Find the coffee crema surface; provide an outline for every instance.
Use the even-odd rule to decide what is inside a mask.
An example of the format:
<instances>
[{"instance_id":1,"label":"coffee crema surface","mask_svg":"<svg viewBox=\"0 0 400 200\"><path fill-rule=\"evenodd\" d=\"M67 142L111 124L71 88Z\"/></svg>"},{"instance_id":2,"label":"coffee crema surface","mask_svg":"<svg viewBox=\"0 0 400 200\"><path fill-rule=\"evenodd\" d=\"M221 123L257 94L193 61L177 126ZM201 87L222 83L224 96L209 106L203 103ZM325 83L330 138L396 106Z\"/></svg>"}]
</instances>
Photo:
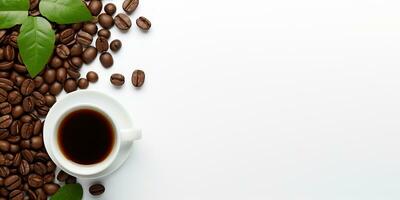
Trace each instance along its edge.
<instances>
[{"instance_id":1,"label":"coffee crema surface","mask_svg":"<svg viewBox=\"0 0 400 200\"><path fill-rule=\"evenodd\" d=\"M58 143L64 156L68 159L76 163L84 165L89 165L99 163L105 160L109 155L113 149L115 137L113 125L109 119L101 113L97 111L89 109L81 109L70 113L62 120L58 130Z\"/></svg>"}]
</instances>

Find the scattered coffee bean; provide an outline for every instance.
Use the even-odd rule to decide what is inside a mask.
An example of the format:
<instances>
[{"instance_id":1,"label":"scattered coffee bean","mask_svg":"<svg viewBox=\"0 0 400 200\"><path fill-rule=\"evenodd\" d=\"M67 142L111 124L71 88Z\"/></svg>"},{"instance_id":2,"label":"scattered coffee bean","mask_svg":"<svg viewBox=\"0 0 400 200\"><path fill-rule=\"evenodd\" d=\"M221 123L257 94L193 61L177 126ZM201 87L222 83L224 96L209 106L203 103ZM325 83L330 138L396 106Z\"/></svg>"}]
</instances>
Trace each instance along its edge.
<instances>
[{"instance_id":1,"label":"scattered coffee bean","mask_svg":"<svg viewBox=\"0 0 400 200\"><path fill-rule=\"evenodd\" d=\"M105 13L103 13L99 15L98 19L101 26L106 29L110 29L114 24L114 20L113 20L112 16L109 15Z\"/></svg>"},{"instance_id":2,"label":"scattered coffee bean","mask_svg":"<svg viewBox=\"0 0 400 200\"><path fill-rule=\"evenodd\" d=\"M125 14L121 13L117 15L114 20L115 20L115 25L121 30L125 30L123 31L129 30L132 24L130 18Z\"/></svg>"},{"instance_id":3,"label":"scattered coffee bean","mask_svg":"<svg viewBox=\"0 0 400 200\"><path fill-rule=\"evenodd\" d=\"M77 181L76 177L69 175L66 181L64 182L68 184L73 184L77 182Z\"/></svg>"},{"instance_id":4,"label":"scattered coffee bean","mask_svg":"<svg viewBox=\"0 0 400 200\"><path fill-rule=\"evenodd\" d=\"M114 73L116 74L112 74L111 78L110 76L110 81L113 85L118 86L122 86L124 84L125 80L124 76L122 74Z\"/></svg>"},{"instance_id":5,"label":"scattered coffee bean","mask_svg":"<svg viewBox=\"0 0 400 200\"><path fill-rule=\"evenodd\" d=\"M73 79L67 79L64 84L64 90L68 93L75 91L77 88L77 84L75 80Z\"/></svg>"},{"instance_id":6,"label":"scattered coffee bean","mask_svg":"<svg viewBox=\"0 0 400 200\"><path fill-rule=\"evenodd\" d=\"M50 62L49 65L50 67L55 69L61 67L63 63L63 61L60 57L56 56L53 56L53 57Z\"/></svg>"},{"instance_id":7,"label":"scattered coffee bean","mask_svg":"<svg viewBox=\"0 0 400 200\"><path fill-rule=\"evenodd\" d=\"M49 92L51 93L49 94L55 95L59 95L57 94L61 93L62 89L63 89L63 85L62 84L58 82L54 82L50 87Z\"/></svg>"},{"instance_id":8,"label":"scattered coffee bean","mask_svg":"<svg viewBox=\"0 0 400 200\"><path fill-rule=\"evenodd\" d=\"M89 188L89 191L92 195L97 196L103 194L105 191L105 187L101 184L93 184L95 185L91 185Z\"/></svg>"},{"instance_id":9,"label":"scattered coffee bean","mask_svg":"<svg viewBox=\"0 0 400 200\"><path fill-rule=\"evenodd\" d=\"M92 35L95 35L96 34L98 29L96 24L94 23L88 23L84 24L84 25L82 30Z\"/></svg>"},{"instance_id":10,"label":"scattered coffee bean","mask_svg":"<svg viewBox=\"0 0 400 200\"><path fill-rule=\"evenodd\" d=\"M56 71L53 69L47 69L44 74L43 77L44 77L44 81L48 84L53 84L51 83L55 82L56 78Z\"/></svg>"},{"instance_id":11,"label":"scattered coffee bean","mask_svg":"<svg viewBox=\"0 0 400 200\"><path fill-rule=\"evenodd\" d=\"M102 29L98 32L98 36L103 37L107 39L109 39L111 35L111 32L107 29Z\"/></svg>"},{"instance_id":12,"label":"scattered coffee bean","mask_svg":"<svg viewBox=\"0 0 400 200\"><path fill-rule=\"evenodd\" d=\"M77 43L73 45L70 51L71 56L79 56L81 55L83 51L83 47L78 43Z\"/></svg>"},{"instance_id":13,"label":"scattered coffee bean","mask_svg":"<svg viewBox=\"0 0 400 200\"><path fill-rule=\"evenodd\" d=\"M88 80L84 78L80 78L78 81L78 86L80 89L84 89L88 88L89 84ZM1 107L1 103L0 105Z\"/></svg>"},{"instance_id":14,"label":"scattered coffee bean","mask_svg":"<svg viewBox=\"0 0 400 200\"><path fill-rule=\"evenodd\" d=\"M47 106L53 106L56 101L56 100L55 96L51 95L46 95L45 97L45 101Z\"/></svg>"},{"instance_id":15,"label":"scattered coffee bean","mask_svg":"<svg viewBox=\"0 0 400 200\"><path fill-rule=\"evenodd\" d=\"M62 59L64 59L68 58L68 57L70 54L70 50L67 46L63 44L59 44L56 49L56 52L58 56Z\"/></svg>"},{"instance_id":16,"label":"scattered coffee bean","mask_svg":"<svg viewBox=\"0 0 400 200\"><path fill-rule=\"evenodd\" d=\"M82 56L82 60L87 64L91 63L96 57L99 49L94 48L94 47L91 46L89 47L83 52ZM96 44L96 48L97 46L97 41L100 39L97 39Z\"/></svg>"},{"instance_id":17,"label":"scattered coffee bean","mask_svg":"<svg viewBox=\"0 0 400 200\"><path fill-rule=\"evenodd\" d=\"M120 49L122 46L122 42L120 40L116 39L117 40L113 40L110 44L110 49L115 52L119 50L120 50Z\"/></svg>"},{"instance_id":18,"label":"scattered coffee bean","mask_svg":"<svg viewBox=\"0 0 400 200\"><path fill-rule=\"evenodd\" d=\"M51 195L55 194L58 190L59 189L59 185L58 185L54 183L49 183L51 184L46 184L43 186L43 190L47 193L45 194Z\"/></svg>"},{"instance_id":19,"label":"scattered coffee bean","mask_svg":"<svg viewBox=\"0 0 400 200\"><path fill-rule=\"evenodd\" d=\"M69 175L65 172L61 170L58 174L57 176L57 180L61 182L64 182L68 179Z\"/></svg>"},{"instance_id":20,"label":"scattered coffee bean","mask_svg":"<svg viewBox=\"0 0 400 200\"><path fill-rule=\"evenodd\" d=\"M87 73L86 77L89 82L94 83L98 81L98 76L96 72L91 71Z\"/></svg>"},{"instance_id":21,"label":"scattered coffee bean","mask_svg":"<svg viewBox=\"0 0 400 200\"><path fill-rule=\"evenodd\" d=\"M132 81L133 86L137 87L141 87L144 83L145 79L145 73L141 70L135 70L132 75L131 81Z\"/></svg>"},{"instance_id":22,"label":"scattered coffee bean","mask_svg":"<svg viewBox=\"0 0 400 200\"><path fill-rule=\"evenodd\" d=\"M96 16L99 15L102 9L102 2L99 0L94 0L90 1L90 2L88 6L89 9L92 14L92 15Z\"/></svg>"},{"instance_id":23,"label":"scattered coffee bean","mask_svg":"<svg viewBox=\"0 0 400 200\"><path fill-rule=\"evenodd\" d=\"M126 0L124 1L122 6L124 11L130 14L134 12L138 6L139 4L139 0Z\"/></svg>"},{"instance_id":24,"label":"scattered coffee bean","mask_svg":"<svg viewBox=\"0 0 400 200\"><path fill-rule=\"evenodd\" d=\"M146 18L142 16L143 17L139 17L136 21L137 26L141 29L146 31L150 29L151 27L151 22Z\"/></svg>"},{"instance_id":25,"label":"scattered coffee bean","mask_svg":"<svg viewBox=\"0 0 400 200\"><path fill-rule=\"evenodd\" d=\"M113 15L114 15L117 9L115 5L116 4L110 3L109 3L105 5L104 9L107 14L112 16Z\"/></svg>"},{"instance_id":26,"label":"scattered coffee bean","mask_svg":"<svg viewBox=\"0 0 400 200\"><path fill-rule=\"evenodd\" d=\"M99 52L104 52L108 50L109 46L107 39L103 37L98 37L96 40L96 47Z\"/></svg>"},{"instance_id":27,"label":"scattered coffee bean","mask_svg":"<svg viewBox=\"0 0 400 200\"><path fill-rule=\"evenodd\" d=\"M107 52L105 52L101 54L100 57L100 61L103 66L103 67L108 68L110 68L113 64L113 58L111 54Z\"/></svg>"},{"instance_id":28,"label":"scattered coffee bean","mask_svg":"<svg viewBox=\"0 0 400 200\"><path fill-rule=\"evenodd\" d=\"M67 78L67 72L66 68L62 67L63 68L58 68L56 72L56 80L61 83L64 83Z\"/></svg>"}]
</instances>

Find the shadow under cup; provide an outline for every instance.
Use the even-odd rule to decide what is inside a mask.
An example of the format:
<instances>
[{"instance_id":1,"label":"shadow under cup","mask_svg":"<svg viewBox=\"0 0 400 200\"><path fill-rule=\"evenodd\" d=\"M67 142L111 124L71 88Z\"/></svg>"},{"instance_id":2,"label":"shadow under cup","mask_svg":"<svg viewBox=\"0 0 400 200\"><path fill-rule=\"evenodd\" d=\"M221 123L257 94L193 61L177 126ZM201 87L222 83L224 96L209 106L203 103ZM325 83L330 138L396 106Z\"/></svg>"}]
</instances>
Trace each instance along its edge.
<instances>
[{"instance_id":1,"label":"shadow under cup","mask_svg":"<svg viewBox=\"0 0 400 200\"><path fill-rule=\"evenodd\" d=\"M118 142L117 131L113 121L106 113L97 107L87 106L81 106L73 109L61 116L58 121L56 127L55 142L54 140L55 146L58 152L59 160L64 167L74 173L85 174L98 173L105 169L108 165L112 163L117 153L117 146Z\"/></svg>"}]
</instances>

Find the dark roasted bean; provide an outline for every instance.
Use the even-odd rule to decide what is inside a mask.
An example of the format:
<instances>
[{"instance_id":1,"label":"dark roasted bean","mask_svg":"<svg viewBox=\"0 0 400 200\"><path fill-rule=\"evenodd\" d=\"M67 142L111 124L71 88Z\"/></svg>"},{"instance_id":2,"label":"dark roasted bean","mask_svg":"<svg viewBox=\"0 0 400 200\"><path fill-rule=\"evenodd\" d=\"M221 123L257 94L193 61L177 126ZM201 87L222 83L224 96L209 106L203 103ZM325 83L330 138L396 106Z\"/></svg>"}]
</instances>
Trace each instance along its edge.
<instances>
[{"instance_id":1,"label":"dark roasted bean","mask_svg":"<svg viewBox=\"0 0 400 200\"><path fill-rule=\"evenodd\" d=\"M122 74L114 73L116 74L112 74L111 78L110 76L110 81L113 85L117 86L121 86L125 83L125 79L123 75Z\"/></svg>"},{"instance_id":2,"label":"dark roasted bean","mask_svg":"<svg viewBox=\"0 0 400 200\"><path fill-rule=\"evenodd\" d=\"M122 6L124 11L130 14L134 12L138 6L139 4L139 0L126 0L124 1Z\"/></svg>"},{"instance_id":3,"label":"dark roasted bean","mask_svg":"<svg viewBox=\"0 0 400 200\"><path fill-rule=\"evenodd\" d=\"M132 25L132 23L130 19L126 14L121 13L119 14L114 18L115 24L119 29L124 31L129 30Z\"/></svg>"},{"instance_id":4,"label":"dark roasted bean","mask_svg":"<svg viewBox=\"0 0 400 200\"><path fill-rule=\"evenodd\" d=\"M91 185L89 188L90 195L91 194L95 196L97 196L103 194L105 191L105 187L101 184L93 184L95 185Z\"/></svg>"},{"instance_id":5,"label":"dark roasted bean","mask_svg":"<svg viewBox=\"0 0 400 200\"><path fill-rule=\"evenodd\" d=\"M31 94L35 88L35 84L33 80L31 79L25 79L22 83L21 88L20 90L22 95L26 96Z\"/></svg>"},{"instance_id":6,"label":"dark roasted bean","mask_svg":"<svg viewBox=\"0 0 400 200\"><path fill-rule=\"evenodd\" d=\"M82 56L82 60L87 64L91 63L96 57L98 52L98 51L99 50L95 48L91 46L89 47L83 52ZM96 47L98 48L97 45L98 42L97 41L100 39L97 39L96 42ZM108 49L108 44L106 40L107 46Z\"/></svg>"},{"instance_id":7,"label":"dark roasted bean","mask_svg":"<svg viewBox=\"0 0 400 200\"><path fill-rule=\"evenodd\" d=\"M94 83L98 81L98 76L96 72L90 71L89 71L86 76L87 80L92 83Z\"/></svg>"},{"instance_id":8,"label":"dark roasted bean","mask_svg":"<svg viewBox=\"0 0 400 200\"><path fill-rule=\"evenodd\" d=\"M141 70L135 70L132 75L131 81L133 85L133 86L137 87L141 87L144 83L145 79L145 73Z\"/></svg>"},{"instance_id":9,"label":"dark roasted bean","mask_svg":"<svg viewBox=\"0 0 400 200\"><path fill-rule=\"evenodd\" d=\"M102 2L98 0L93 0L89 3L88 7L93 16L95 16L99 15L102 9Z\"/></svg>"},{"instance_id":10,"label":"dark roasted bean","mask_svg":"<svg viewBox=\"0 0 400 200\"><path fill-rule=\"evenodd\" d=\"M108 68L110 68L113 64L113 58L111 54L107 52L105 52L101 54L100 57L100 61L103 66L103 67Z\"/></svg>"},{"instance_id":11,"label":"dark roasted bean","mask_svg":"<svg viewBox=\"0 0 400 200\"><path fill-rule=\"evenodd\" d=\"M103 13L99 15L98 19L101 26L106 29L110 29L114 24L114 20L113 20L112 16L109 15L105 13Z\"/></svg>"},{"instance_id":12,"label":"dark roasted bean","mask_svg":"<svg viewBox=\"0 0 400 200\"><path fill-rule=\"evenodd\" d=\"M107 39L103 37L98 37L96 40L96 47L99 52L104 52L108 50L109 46Z\"/></svg>"},{"instance_id":13,"label":"dark roasted bean","mask_svg":"<svg viewBox=\"0 0 400 200\"><path fill-rule=\"evenodd\" d=\"M64 90L68 93L75 91L77 89L77 85L76 80L72 79L67 79L64 84Z\"/></svg>"},{"instance_id":14,"label":"dark roasted bean","mask_svg":"<svg viewBox=\"0 0 400 200\"><path fill-rule=\"evenodd\" d=\"M137 26L141 29L145 31L149 30L151 27L151 22L146 18L142 16L143 17L139 17L136 21Z\"/></svg>"},{"instance_id":15,"label":"dark roasted bean","mask_svg":"<svg viewBox=\"0 0 400 200\"><path fill-rule=\"evenodd\" d=\"M110 3L109 3L105 5L104 10L107 14L112 16L113 15L114 15L117 9L115 5L116 4Z\"/></svg>"},{"instance_id":16,"label":"dark roasted bean","mask_svg":"<svg viewBox=\"0 0 400 200\"><path fill-rule=\"evenodd\" d=\"M77 35L77 39L76 37L77 42L83 46L85 46L85 47L90 45L91 44L93 39L92 35L91 35L88 33L84 31L79 31Z\"/></svg>"},{"instance_id":17,"label":"dark roasted bean","mask_svg":"<svg viewBox=\"0 0 400 200\"><path fill-rule=\"evenodd\" d=\"M98 36L105 37L103 38L109 39L111 35L111 32L107 29L102 29L98 32Z\"/></svg>"},{"instance_id":18,"label":"dark roasted bean","mask_svg":"<svg viewBox=\"0 0 400 200\"><path fill-rule=\"evenodd\" d=\"M19 188L21 184L21 178L19 176L15 175L11 175L4 179L4 184L7 189L11 191L12 190Z\"/></svg>"},{"instance_id":19,"label":"dark roasted bean","mask_svg":"<svg viewBox=\"0 0 400 200\"><path fill-rule=\"evenodd\" d=\"M43 178L40 176L36 174L32 174L28 176L28 182L29 186L34 188L38 188L43 186Z\"/></svg>"}]
</instances>

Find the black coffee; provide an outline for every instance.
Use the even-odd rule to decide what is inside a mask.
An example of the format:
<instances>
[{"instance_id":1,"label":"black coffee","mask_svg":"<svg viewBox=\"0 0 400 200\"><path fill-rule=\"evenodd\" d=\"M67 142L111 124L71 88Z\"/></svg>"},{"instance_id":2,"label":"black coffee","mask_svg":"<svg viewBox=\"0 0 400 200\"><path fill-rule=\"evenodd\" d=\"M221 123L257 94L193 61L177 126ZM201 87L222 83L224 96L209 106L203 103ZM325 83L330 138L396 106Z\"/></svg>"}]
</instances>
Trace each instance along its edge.
<instances>
[{"instance_id":1,"label":"black coffee","mask_svg":"<svg viewBox=\"0 0 400 200\"><path fill-rule=\"evenodd\" d=\"M102 114L96 111L88 109L81 109L68 114L61 123L58 130L58 142L62 152L67 158L76 163L87 165L98 163L106 159L109 154L110 154L114 144L114 131L113 126L109 120Z\"/></svg>"}]
</instances>

